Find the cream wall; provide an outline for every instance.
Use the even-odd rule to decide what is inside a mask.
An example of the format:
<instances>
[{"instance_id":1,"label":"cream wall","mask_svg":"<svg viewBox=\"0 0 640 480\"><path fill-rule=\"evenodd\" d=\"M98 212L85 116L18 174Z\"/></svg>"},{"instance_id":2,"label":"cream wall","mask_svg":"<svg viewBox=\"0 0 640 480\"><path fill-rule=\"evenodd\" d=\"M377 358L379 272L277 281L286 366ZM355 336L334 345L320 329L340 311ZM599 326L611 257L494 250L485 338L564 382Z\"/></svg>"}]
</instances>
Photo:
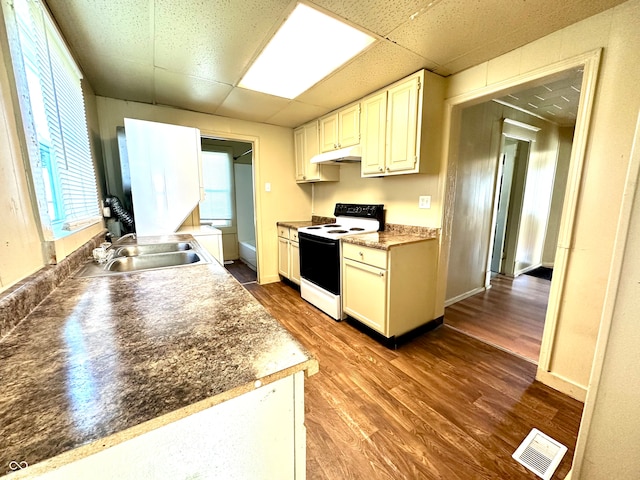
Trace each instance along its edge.
<instances>
[{"instance_id":1,"label":"cream wall","mask_svg":"<svg viewBox=\"0 0 640 480\"><path fill-rule=\"evenodd\" d=\"M640 138L640 114L635 142L619 224L609 287L605 303L605 311L600 329L596 351L596 359L590 380L591 388L587 397L575 451L572 480L598 480L604 478L635 479L640 478L640 457L637 452L640 441L640 368L637 352L640 341L640 329L638 325L638 312L640 308Z\"/></svg>"},{"instance_id":2,"label":"cream wall","mask_svg":"<svg viewBox=\"0 0 640 480\"><path fill-rule=\"evenodd\" d=\"M300 186L295 183L295 172L292 129L264 124L193 112L174 108L124 101L103 97L97 97L98 110L105 165L108 176L119 175L116 135L116 126L123 126L125 117L194 127L200 129L202 135L254 142L254 175L257 231L256 235L259 266L259 282L264 283L278 281L277 258L277 221L309 219L311 210L311 190L309 186ZM265 183L270 183L271 191L265 192ZM115 180L109 178L109 183Z\"/></svg>"},{"instance_id":3,"label":"cream wall","mask_svg":"<svg viewBox=\"0 0 640 480\"><path fill-rule=\"evenodd\" d=\"M572 127L561 127L559 130L559 140L558 157L556 166L555 179L553 187L552 199L546 235L544 245L542 260L543 266L549 267L553 267L557 245L559 231L564 197L566 190L566 184L568 175L574 128Z\"/></svg>"},{"instance_id":4,"label":"cream wall","mask_svg":"<svg viewBox=\"0 0 640 480\"><path fill-rule=\"evenodd\" d=\"M456 166L456 178L455 203L452 216L451 245L447 281L446 302L450 303L453 299L461 298L484 288L487 269L494 207L493 201L501 142L502 118L508 118L540 128L535 141L531 143L523 204L523 212L516 257L518 270L533 262L540 261L548 211L549 192L552 186L557 147L557 126L522 112L494 102L486 102L463 110Z\"/></svg>"},{"instance_id":5,"label":"cream wall","mask_svg":"<svg viewBox=\"0 0 640 480\"><path fill-rule=\"evenodd\" d=\"M559 307L557 325L548 352L548 370L538 372L539 378L579 398L583 398L587 388L611 261L617 214L620 208L626 170L629 160L636 116L640 106L640 97L637 86L640 72L640 0L631 0L626 3L568 27L476 67L449 77L447 97L451 100L458 96L498 87L516 77L546 66L602 47L603 51L585 156L583 174L578 199L572 241L567 245L559 245L558 250L564 249L569 257L565 283Z\"/></svg>"}]
</instances>

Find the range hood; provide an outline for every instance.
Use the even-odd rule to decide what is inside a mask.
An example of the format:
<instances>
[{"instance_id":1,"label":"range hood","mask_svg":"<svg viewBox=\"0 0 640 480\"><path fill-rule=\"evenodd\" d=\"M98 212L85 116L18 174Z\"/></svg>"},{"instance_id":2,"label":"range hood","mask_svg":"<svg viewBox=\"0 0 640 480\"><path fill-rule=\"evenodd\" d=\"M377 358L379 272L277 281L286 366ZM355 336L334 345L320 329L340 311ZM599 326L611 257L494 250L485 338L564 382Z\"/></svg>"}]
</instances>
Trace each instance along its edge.
<instances>
[{"instance_id":1,"label":"range hood","mask_svg":"<svg viewBox=\"0 0 640 480\"><path fill-rule=\"evenodd\" d=\"M356 145L349 147L335 150L319 154L311 158L311 163L318 164L336 164L353 162L357 162L361 161L361 149L360 145Z\"/></svg>"}]
</instances>

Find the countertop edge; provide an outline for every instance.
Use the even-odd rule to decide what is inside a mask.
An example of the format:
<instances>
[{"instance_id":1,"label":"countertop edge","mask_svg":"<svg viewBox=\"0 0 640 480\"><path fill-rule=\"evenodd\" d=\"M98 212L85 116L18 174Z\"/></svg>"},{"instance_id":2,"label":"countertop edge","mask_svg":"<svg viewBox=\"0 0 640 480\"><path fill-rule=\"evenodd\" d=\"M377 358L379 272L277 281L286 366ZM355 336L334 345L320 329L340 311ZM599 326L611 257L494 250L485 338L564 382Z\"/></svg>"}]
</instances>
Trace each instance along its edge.
<instances>
[{"instance_id":1,"label":"countertop edge","mask_svg":"<svg viewBox=\"0 0 640 480\"><path fill-rule=\"evenodd\" d=\"M13 480L33 478L85 458L152 431L208 409L301 371L305 372L307 378L319 372L319 362L313 357L305 361L258 379L261 383L258 387L252 381L192 404L160 416L79 447L67 451L56 456L29 466L26 468L9 473L1 478L8 480Z\"/></svg>"},{"instance_id":2,"label":"countertop edge","mask_svg":"<svg viewBox=\"0 0 640 480\"><path fill-rule=\"evenodd\" d=\"M358 237L366 235L368 234L363 234L361 235L354 235L341 237L341 240L345 243L367 247L387 251L393 247L403 245L433 240L437 240L437 237L406 236L400 240L378 241L374 240L370 240Z\"/></svg>"}]
</instances>

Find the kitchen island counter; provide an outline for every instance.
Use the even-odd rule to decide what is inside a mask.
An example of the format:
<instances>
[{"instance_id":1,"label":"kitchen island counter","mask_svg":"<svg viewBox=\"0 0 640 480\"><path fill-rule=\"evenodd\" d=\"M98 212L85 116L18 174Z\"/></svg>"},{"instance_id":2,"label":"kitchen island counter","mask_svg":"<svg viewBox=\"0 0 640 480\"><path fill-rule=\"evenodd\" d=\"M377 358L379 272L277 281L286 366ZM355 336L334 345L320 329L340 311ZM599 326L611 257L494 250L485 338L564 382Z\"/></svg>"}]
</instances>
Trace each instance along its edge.
<instances>
[{"instance_id":1,"label":"kitchen island counter","mask_svg":"<svg viewBox=\"0 0 640 480\"><path fill-rule=\"evenodd\" d=\"M205 264L90 278L68 278L0 342L0 376L3 388L0 398L0 466L0 476L9 473L12 466L30 464L29 468L9 475L38 474L74 461L184 418L301 371L312 374L318 370L317 362L222 266L214 261ZM192 240L191 236L148 237L144 241Z\"/></svg>"}]
</instances>

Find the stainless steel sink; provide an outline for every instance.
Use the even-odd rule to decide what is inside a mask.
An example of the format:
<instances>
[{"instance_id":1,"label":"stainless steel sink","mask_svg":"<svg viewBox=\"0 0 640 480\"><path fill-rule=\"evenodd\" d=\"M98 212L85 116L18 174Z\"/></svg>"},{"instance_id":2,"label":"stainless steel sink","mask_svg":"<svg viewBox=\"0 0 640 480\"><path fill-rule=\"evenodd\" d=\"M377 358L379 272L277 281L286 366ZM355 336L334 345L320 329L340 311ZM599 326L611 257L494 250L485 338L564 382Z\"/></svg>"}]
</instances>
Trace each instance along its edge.
<instances>
[{"instance_id":1,"label":"stainless steel sink","mask_svg":"<svg viewBox=\"0 0 640 480\"><path fill-rule=\"evenodd\" d=\"M114 257L132 257L142 255L162 253L186 251L192 249L192 245L187 242L173 242L171 243L147 244L142 244L123 246L115 249Z\"/></svg>"},{"instance_id":2,"label":"stainless steel sink","mask_svg":"<svg viewBox=\"0 0 640 480\"><path fill-rule=\"evenodd\" d=\"M106 264L99 264L95 262L88 262L75 276L81 277L108 276L150 270L174 267L180 267L199 264L210 263L209 257L198 245L190 242L166 242L162 243L131 244L111 247L112 257Z\"/></svg>"},{"instance_id":3,"label":"stainless steel sink","mask_svg":"<svg viewBox=\"0 0 640 480\"><path fill-rule=\"evenodd\" d=\"M192 251L179 251L177 252L152 254L114 258L107 263L105 267L105 271L116 272L128 272L169 267L192 264L196 263L201 261L201 257L196 253Z\"/></svg>"}]
</instances>

